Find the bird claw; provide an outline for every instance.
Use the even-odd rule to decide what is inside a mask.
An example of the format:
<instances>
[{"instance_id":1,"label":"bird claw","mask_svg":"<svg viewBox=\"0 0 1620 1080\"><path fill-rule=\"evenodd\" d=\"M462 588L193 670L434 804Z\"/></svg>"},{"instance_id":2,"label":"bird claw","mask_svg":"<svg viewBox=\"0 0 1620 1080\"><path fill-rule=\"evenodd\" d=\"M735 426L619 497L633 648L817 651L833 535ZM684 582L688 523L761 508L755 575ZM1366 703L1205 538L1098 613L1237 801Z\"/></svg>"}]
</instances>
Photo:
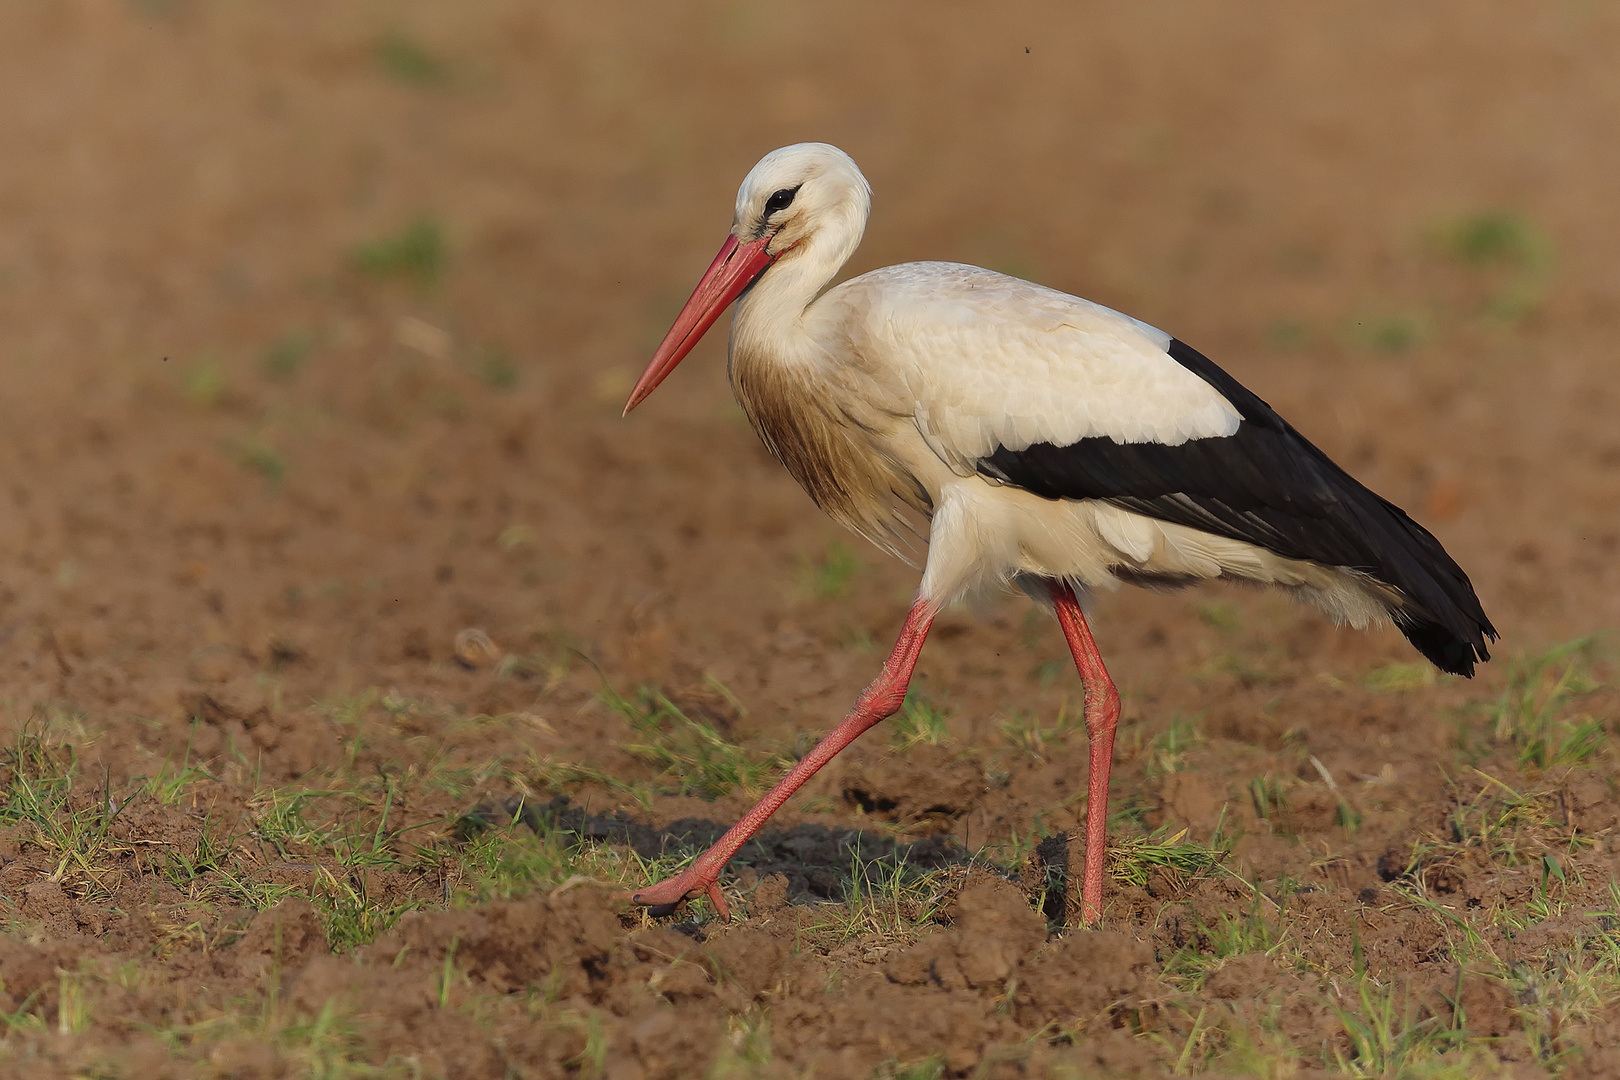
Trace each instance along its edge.
<instances>
[{"instance_id":1,"label":"bird claw","mask_svg":"<svg viewBox=\"0 0 1620 1080\"><path fill-rule=\"evenodd\" d=\"M729 908L715 875L711 876L694 866L681 873L630 895L631 901L648 907L648 913L656 918L674 913L685 901L705 894L723 920L729 921Z\"/></svg>"}]
</instances>

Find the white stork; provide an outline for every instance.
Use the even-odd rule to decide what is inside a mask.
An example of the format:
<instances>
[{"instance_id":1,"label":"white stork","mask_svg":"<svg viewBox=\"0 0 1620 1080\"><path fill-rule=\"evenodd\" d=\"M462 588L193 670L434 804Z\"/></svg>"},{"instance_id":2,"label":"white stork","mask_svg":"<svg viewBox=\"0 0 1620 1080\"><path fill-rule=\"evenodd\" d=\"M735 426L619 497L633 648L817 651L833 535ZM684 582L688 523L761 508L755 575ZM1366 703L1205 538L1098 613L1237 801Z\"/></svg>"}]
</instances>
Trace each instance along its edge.
<instances>
[{"instance_id":1,"label":"white stork","mask_svg":"<svg viewBox=\"0 0 1620 1080\"><path fill-rule=\"evenodd\" d=\"M877 270L822 292L859 244L870 209L870 187L852 159L832 145L807 142L770 152L742 180L730 235L634 387L626 414L652 392L735 299L728 368L734 393L765 444L824 511L889 553L901 550L907 507L929 520L928 552L919 590L891 656L845 720L792 769L758 805L682 873L634 894L633 900L664 911L704 893L726 915L717 875L731 856L798 787L861 733L899 710L930 625L942 607L975 590L1012 584L1053 607L1083 680L1090 763L1082 916L1089 924L1101 911L1108 781L1120 702L1081 610L1083 597L1118 582L1167 587L1218 578L1281 587L1357 629L1390 621L1441 670L1469 676L1496 636L1466 576L1430 533L1344 472L1261 400L1203 355L1158 329L1092 302L975 266L921 261Z\"/></svg>"}]
</instances>

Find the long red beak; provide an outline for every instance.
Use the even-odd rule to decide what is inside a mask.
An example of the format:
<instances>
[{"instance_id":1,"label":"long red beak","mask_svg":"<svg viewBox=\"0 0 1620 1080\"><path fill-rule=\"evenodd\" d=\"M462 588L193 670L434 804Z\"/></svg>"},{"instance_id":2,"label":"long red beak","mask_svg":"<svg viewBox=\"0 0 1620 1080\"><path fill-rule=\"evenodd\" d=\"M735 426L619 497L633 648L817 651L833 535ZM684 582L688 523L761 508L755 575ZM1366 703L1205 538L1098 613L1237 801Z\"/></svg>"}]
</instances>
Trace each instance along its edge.
<instances>
[{"instance_id":1,"label":"long red beak","mask_svg":"<svg viewBox=\"0 0 1620 1080\"><path fill-rule=\"evenodd\" d=\"M729 305L770 266L776 256L766 251L770 236L742 244L733 236L729 236L681 311L633 389L624 410L625 415L643 401L682 360Z\"/></svg>"}]
</instances>

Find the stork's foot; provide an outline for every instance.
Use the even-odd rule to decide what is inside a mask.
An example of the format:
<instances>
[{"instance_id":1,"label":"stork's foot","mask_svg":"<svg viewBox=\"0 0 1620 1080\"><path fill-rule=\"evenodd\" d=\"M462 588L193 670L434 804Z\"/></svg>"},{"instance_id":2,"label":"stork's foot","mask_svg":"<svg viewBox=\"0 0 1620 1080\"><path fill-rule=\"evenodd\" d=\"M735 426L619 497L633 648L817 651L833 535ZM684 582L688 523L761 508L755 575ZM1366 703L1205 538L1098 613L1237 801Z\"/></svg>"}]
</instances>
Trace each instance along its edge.
<instances>
[{"instance_id":1,"label":"stork's foot","mask_svg":"<svg viewBox=\"0 0 1620 1080\"><path fill-rule=\"evenodd\" d=\"M701 858L683 872L632 894L632 902L648 906L650 915L661 916L672 914L686 900L706 895L722 919L729 920L729 909L718 882L718 867L712 869L705 867Z\"/></svg>"}]
</instances>

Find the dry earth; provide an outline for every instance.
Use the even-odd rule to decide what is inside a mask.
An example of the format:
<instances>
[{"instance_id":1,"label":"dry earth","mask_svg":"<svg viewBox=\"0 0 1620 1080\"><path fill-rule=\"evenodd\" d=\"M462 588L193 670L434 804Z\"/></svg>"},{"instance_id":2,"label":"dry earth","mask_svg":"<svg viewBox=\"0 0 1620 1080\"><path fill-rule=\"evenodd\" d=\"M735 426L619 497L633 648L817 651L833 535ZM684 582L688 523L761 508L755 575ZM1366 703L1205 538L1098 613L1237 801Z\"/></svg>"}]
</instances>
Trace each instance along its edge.
<instances>
[{"instance_id":1,"label":"dry earth","mask_svg":"<svg viewBox=\"0 0 1620 1080\"><path fill-rule=\"evenodd\" d=\"M1174 1074L1597 1077L1620 1072L1620 909L1611 645L1587 637L1620 623L1620 401L1613 344L1619 331L1620 10L1593 3L1019 5L370 3L63 0L0 6L0 720L0 1071L16 1076L1097 1076ZM1475 682L1430 676L1396 634L1340 631L1274 597L1234 591L1101 596L1094 624L1127 701L1114 792L1114 880L1101 930L1065 929L1066 834L1084 814L1085 740L1060 635L1016 598L942 617L909 712L820 775L738 861L730 925L702 908L658 925L617 899L713 835L854 699L898 628L915 573L837 534L758 445L725 389L720 344L708 341L630 422L617 416L630 382L727 228L733 184L763 151L806 138L844 145L874 181L876 212L852 272L916 257L976 261L1094 298L1165 327L1226 365L1346 466L1432 527L1468 570L1505 639Z\"/></svg>"}]
</instances>

